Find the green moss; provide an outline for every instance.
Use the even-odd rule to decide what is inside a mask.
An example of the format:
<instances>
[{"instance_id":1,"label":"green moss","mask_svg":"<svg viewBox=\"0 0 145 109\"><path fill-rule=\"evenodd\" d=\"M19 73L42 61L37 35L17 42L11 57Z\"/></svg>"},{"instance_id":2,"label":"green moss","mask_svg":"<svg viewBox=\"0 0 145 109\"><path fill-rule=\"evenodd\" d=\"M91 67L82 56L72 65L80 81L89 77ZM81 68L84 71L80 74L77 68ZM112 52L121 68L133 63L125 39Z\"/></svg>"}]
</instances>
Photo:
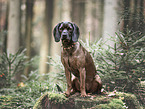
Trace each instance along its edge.
<instances>
[{"instance_id":1,"label":"green moss","mask_svg":"<svg viewBox=\"0 0 145 109\"><path fill-rule=\"evenodd\" d=\"M40 97L36 103L35 104L33 108L34 109L41 109L42 105L41 107L42 103L46 100L43 100L48 98L52 105L53 104L64 104L68 99L63 95L65 94L61 94L48 92L46 93Z\"/></svg>"},{"instance_id":2,"label":"green moss","mask_svg":"<svg viewBox=\"0 0 145 109\"><path fill-rule=\"evenodd\" d=\"M126 109L122 106L124 106L124 104L122 100L120 99L114 99L108 104L111 109Z\"/></svg>"},{"instance_id":3,"label":"green moss","mask_svg":"<svg viewBox=\"0 0 145 109\"><path fill-rule=\"evenodd\" d=\"M115 104L111 103L110 102L109 107L112 109L125 109L122 105L114 103Z\"/></svg>"},{"instance_id":4,"label":"green moss","mask_svg":"<svg viewBox=\"0 0 145 109\"><path fill-rule=\"evenodd\" d=\"M122 100L120 99L115 99L117 98L113 99L112 100L110 103L119 104L123 106L124 104Z\"/></svg>"},{"instance_id":5,"label":"green moss","mask_svg":"<svg viewBox=\"0 0 145 109\"><path fill-rule=\"evenodd\" d=\"M38 99L33 108L34 109L41 109L41 102L44 97L48 95L48 93L43 94L39 99Z\"/></svg>"},{"instance_id":6,"label":"green moss","mask_svg":"<svg viewBox=\"0 0 145 109\"><path fill-rule=\"evenodd\" d=\"M53 108L53 106L59 106L56 108L64 109L71 108L68 106L72 106L75 109L84 109L88 108L95 109L126 109L128 106L128 109L141 109L139 103L136 98L133 94L130 94L117 92L114 94L115 95L111 97L107 95L103 95L89 96L84 98L79 95L73 95L68 98L65 97L65 95L56 93L46 93L42 96L39 99L36 103L33 109L41 109L41 108L44 102L45 106L46 104L50 104ZM66 107L68 108L63 108ZM49 102L46 102L47 101Z\"/></svg>"},{"instance_id":7,"label":"green moss","mask_svg":"<svg viewBox=\"0 0 145 109\"><path fill-rule=\"evenodd\" d=\"M127 93L123 93L119 92L118 94L117 92L117 96L119 96L123 101L124 102L126 103L126 107L127 105L129 109L133 109L131 108L137 109L141 109L141 107L139 103L139 102L134 94Z\"/></svg>"},{"instance_id":8,"label":"green moss","mask_svg":"<svg viewBox=\"0 0 145 109\"><path fill-rule=\"evenodd\" d=\"M118 99L115 98L114 100L113 98L109 104L101 104L96 106L95 109L125 109L124 104L122 100Z\"/></svg>"},{"instance_id":9,"label":"green moss","mask_svg":"<svg viewBox=\"0 0 145 109\"><path fill-rule=\"evenodd\" d=\"M111 107L107 104L101 104L96 106L92 109L111 109Z\"/></svg>"},{"instance_id":10,"label":"green moss","mask_svg":"<svg viewBox=\"0 0 145 109\"><path fill-rule=\"evenodd\" d=\"M103 95L98 95L94 97L87 97L83 98L81 97L76 97L74 98L75 106L76 109L86 108L90 108L96 105L101 104L105 104L109 103L111 99L110 98Z\"/></svg>"},{"instance_id":11,"label":"green moss","mask_svg":"<svg viewBox=\"0 0 145 109\"><path fill-rule=\"evenodd\" d=\"M48 93L48 97L51 102L55 104L59 103L62 104L68 100L64 95L65 94L52 93Z\"/></svg>"}]
</instances>

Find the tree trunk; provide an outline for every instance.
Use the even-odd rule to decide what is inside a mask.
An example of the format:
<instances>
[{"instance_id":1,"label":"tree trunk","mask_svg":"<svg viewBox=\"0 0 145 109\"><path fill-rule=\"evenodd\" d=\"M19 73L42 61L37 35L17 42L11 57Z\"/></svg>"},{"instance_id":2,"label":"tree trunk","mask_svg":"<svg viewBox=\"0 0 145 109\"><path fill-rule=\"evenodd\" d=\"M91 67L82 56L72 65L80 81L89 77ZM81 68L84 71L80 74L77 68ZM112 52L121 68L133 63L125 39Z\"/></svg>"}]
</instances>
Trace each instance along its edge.
<instances>
[{"instance_id":1,"label":"tree trunk","mask_svg":"<svg viewBox=\"0 0 145 109\"><path fill-rule=\"evenodd\" d=\"M100 0L98 1L99 3L99 10L96 12L100 13L98 14L99 18L98 33L97 35L99 36L97 36L98 38L97 37L98 40L104 36L102 36L103 34L103 27L104 17L104 13L103 15L104 11L104 0Z\"/></svg>"},{"instance_id":2,"label":"tree trunk","mask_svg":"<svg viewBox=\"0 0 145 109\"><path fill-rule=\"evenodd\" d=\"M85 26L86 24L85 28L86 34L85 34L87 39L90 39L92 41L98 40L102 37L103 21L104 5L104 0L92 0L88 2L87 1L85 8L86 12L85 10L86 13L84 14L86 15L85 20ZM90 32L90 37L89 35ZM83 37L85 37L84 35Z\"/></svg>"},{"instance_id":3,"label":"tree trunk","mask_svg":"<svg viewBox=\"0 0 145 109\"><path fill-rule=\"evenodd\" d=\"M137 18L138 20L137 16L138 18L137 7L137 0L134 0L134 4L132 16L131 26L130 26L135 32L138 28L139 27L135 24L137 24Z\"/></svg>"},{"instance_id":4,"label":"tree trunk","mask_svg":"<svg viewBox=\"0 0 145 109\"><path fill-rule=\"evenodd\" d=\"M1 42L0 47L0 54L3 54L1 53L6 52L6 44L7 38L6 40L7 36L7 35L5 31L9 30L8 29L7 25L8 27L8 2L6 1L0 1L0 44Z\"/></svg>"},{"instance_id":5,"label":"tree trunk","mask_svg":"<svg viewBox=\"0 0 145 109\"><path fill-rule=\"evenodd\" d=\"M85 1L83 0L72 0L72 12L71 16L72 14L71 18L72 16L72 21L79 26L80 30L81 35L80 33L80 39L81 39L85 40L85 36L86 32L85 28L84 24L85 26Z\"/></svg>"},{"instance_id":6,"label":"tree trunk","mask_svg":"<svg viewBox=\"0 0 145 109\"><path fill-rule=\"evenodd\" d=\"M144 12L145 8L145 0L140 0L140 4L138 5L140 5L139 18L139 31L143 33L144 35L145 31L145 21L144 23L145 19L145 10Z\"/></svg>"},{"instance_id":7,"label":"tree trunk","mask_svg":"<svg viewBox=\"0 0 145 109\"><path fill-rule=\"evenodd\" d=\"M135 0L134 3L134 4L136 7L135 6L136 10L137 16L134 17L134 19L137 19L136 23L134 22L133 21L135 30L133 31L138 31L141 33L139 34L144 34L145 32L145 28L144 30L145 26L145 21L144 23L145 19L143 18L145 18L144 14L145 16L144 6L145 8L145 0Z\"/></svg>"},{"instance_id":8,"label":"tree trunk","mask_svg":"<svg viewBox=\"0 0 145 109\"><path fill-rule=\"evenodd\" d=\"M21 21L20 10L21 0L10 0L9 3L9 11L8 26L8 32L7 45L7 49L9 53L14 53L12 54L16 53L19 48L19 40L21 32L21 27L20 29L21 25Z\"/></svg>"},{"instance_id":9,"label":"tree trunk","mask_svg":"<svg viewBox=\"0 0 145 109\"><path fill-rule=\"evenodd\" d=\"M44 26L43 31L44 29L44 35L42 36L42 40L40 52L40 55L41 59L40 57L39 72L40 74L44 74L48 72L48 65L45 63L48 62L48 57L46 56L50 55L51 38L52 37L51 35L52 31L51 27L52 29L52 24L53 8L53 0L46 0L45 3L45 13L44 22Z\"/></svg>"},{"instance_id":10,"label":"tree trunk","mask_svg":"<svg viewBox=\"0 0 145 109\"><path fill-rule=\"evenodd\" d=\"M123 0L124 6L124 17L123 21L124 19L123 32L126 33L126 29L128 28L130 15L130 0Z\"/></svg>"},{"instance_id":11,"label":"tree trunk","mask_svg":"<svg viewBox=\"0 0 145 109\"><path fill-rule=\"evenodd\" d=\"M27 61L29 61L31 57L31 44L32 30L32 26L33 14L33 10L34 0L27 0L26 3L26 27L25 31L26 37L26 42L25 40L26 44L26 50L27 48L26 54L28 57ZM29 66L25 68L24 74L27 76L28 76L30 66L29 68Z\"/></svg>"},{"instance_id":12,"label":"tree trunk","mask_svg":"<svg viewBox=\"0 0 145 109\"><path fill-rule=\"evenodd\" d=\"M104 26L103 40L108 42L106 43L112 47L114 47L114 43L111 41L107 41L109 38L110 40L110 38L115 36L115 33L117 29L117 18L118 20L117 10L116 10L118 5L116 4L118 4L118 0L105 0L104 11L104 23L103 28ZM107 47L106 45L105 47Z\"/></svg>"},{"instance_id":13,"label":"tree trunk","mask_svg":"<svg viewBox=\"0 0 145 109\"><path fill-rule=\"evenodd\" d=\"M123 12L124 10L123 16L124 14L123 23L123 29L122 29L125 34L127 31L127 30L131 30L133 32L139 31L141 35L142 34L145 32L144 29L145 28L144 21L144 0L124 0L123 3L124 7Z\"/></svg>"}]
</instances>

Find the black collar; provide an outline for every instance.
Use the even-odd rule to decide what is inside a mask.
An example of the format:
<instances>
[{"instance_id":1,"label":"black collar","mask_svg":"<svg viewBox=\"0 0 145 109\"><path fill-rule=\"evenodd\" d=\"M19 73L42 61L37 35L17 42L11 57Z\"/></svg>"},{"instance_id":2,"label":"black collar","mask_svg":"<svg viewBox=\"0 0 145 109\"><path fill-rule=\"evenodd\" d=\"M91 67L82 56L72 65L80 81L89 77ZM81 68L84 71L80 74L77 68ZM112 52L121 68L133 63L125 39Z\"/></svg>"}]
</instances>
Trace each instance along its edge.
<instances>
[{"instance_id":1,"label":"black collar","mask_svg":"<svg viewBox=\"0 0 145 109\"><path fill-rule=\"evenodd\" d=\"M71 46L65 47L64 47L62 43L61 47L62 46L64 50L69 50L73 48L74 48L74 47L76 44L76 42L72 43Z\"/></svg>"}]
</instances>

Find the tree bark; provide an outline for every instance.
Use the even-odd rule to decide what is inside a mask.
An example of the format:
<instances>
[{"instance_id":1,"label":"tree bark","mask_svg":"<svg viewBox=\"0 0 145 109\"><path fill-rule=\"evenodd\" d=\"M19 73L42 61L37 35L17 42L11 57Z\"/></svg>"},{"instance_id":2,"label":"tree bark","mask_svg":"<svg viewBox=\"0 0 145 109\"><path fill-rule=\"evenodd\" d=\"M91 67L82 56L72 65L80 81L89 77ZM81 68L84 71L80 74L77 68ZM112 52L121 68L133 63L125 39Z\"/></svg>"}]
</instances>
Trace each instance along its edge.
<instances>
[{"instance_id":1,"label":"tree bark","mask_svg":"<svg viewBox=\"0 0 145 109\"><path fill-rule=\"evenodd\" d=\"M51 37L52 29L52 25L53 9L53 0L46 0L45 3L45 11L44 22L44 26L43 31L44 29L44 35L42 36L42 40L40 52L40 57L39 72L40 74L44 74L48 72L48 65L45 63L48 62L48 57L46 56L50 55L50 50L52 35Z\"/></svg>"},{"instance_id":2,"label":"tree bark","mask_svg":"<svg viewBox=\"0 0 145 109\"><path fill-rule=\"evenodd\" d=\"M34 0L27 0L26 3L26 27L25 31L26 37L26 50L27 48L26 54L28 58L27 61L29 61L31 57L31 44L32 30L32 25L33 21L32 23L33 19L33 10ZM25 69L24 73L27 77L29 72L30 67L29 66L25 68Z\"/></svg>"},{"instance_id":3,"label":"tree bark","mask_svg":"<svg viewBox=\"0 0 145 109\"><path fill-rule=\"evenodd\" d=\"M0 44L1 42L0 47L0 54L3 54L1 53L6 52L6 48L7 44L6 45L7 39L7 35L5 31L9 30L8 29L8 2L6 1L0 1Z\"/></svg>"},{"instance_id":4,"label":"tree bark","mask_svg":"<svg viewBox=\"0 0 145 109\"><path fill-rule=\"evenodd\" d=\"M130 15L130 9L129 11L130 5L130 0L123 0L124 6L124 21L123 32L126 33L126 29L128 28Z\"/></svg>"},{"instance_id":5,"label":"tree bark","mask_svg":"<svg viewBox=\"0 0 145 109\"><path fill-rule=\"evenodd\" d=\"M103 34L103 27L104 17L104 13L103 15L104 11L104 0L100 0L98 1L99 3L99 11L97 11L99 14L99 20L98 31L98 35L97 33L98 37L97 40L98 38L98 40L104 36L102 36Z\"/></svg>"},{"instance_id":6,"label":"tree bark","mask_svg":"<svg viewBox=\"0 0 145 109\"><path fill-rule=\"evenodd\" d=\"M84 24L85 26L85 0L72 0L72 11L71 18L72 16L72 21L79 26L81 35L80 34L80 39L86 40L85 39L86 30Z\"/></svg>"},{"instance_id":7,"label":"tree bark","mask_svg":"<svg viewBox=\"0 0 145 109\"><path fill-rule=\"evenodd\" d=\"M138 27L140 32L144 34L145 32L145 10L144 12L145 8L145 0L140 0L140 4L138 5L140 5L139 18L139 27Z\"/></svg>"},{"instance_id":8,"label":"tree bark","mask_svg":"<svg viewBox=\"0 0 145 109\"><path fill-rule=\"evenodd\" d=\"M107 43L107 45L111 45L109 46L114 47L114 44L111 40L109 41L106 41L111 38L111 37L115 37L115 33L117 29L117 21L118 19L117 10L116 10L118 5L116 4L118 4L118 0L105 0L104 4L105 2L104 9L104 21L103 30L104 28L103 39L103 40L108 42ZM105 47L107 47L106 45Z\"/></svg>"},{"instance_id":9,"label":"tree bark","mask_svg":"<svg viewBox=\"0 0 145 109\"><path fill-rule=\"evenodd\" d=\"M7 45L7 49L9 53L14 53L12 54L16 53L19 48L19 42L21 31L21 19L20 10L21 0L10 0L9 3L9 10L8 25L8 32Z\"/></svg>"},{"instance_id":10,"label":"tree bark","mask_svg":"<svg viewBox=\"0 0 145 109\"><path fill-rule=\"evenodd\" d=\"M85 38L92 40L90 41L95 41L100 39L102 36L103 22L103 18L104 14L103 16L104 10L104 0L92 0L88 2L87 1L85 8L86 12L85 10L86 13L84 14L86 15L85 20L85 25L86 25L84 29L85 29L86 33L85 34L86 37ZM89 35L90 32L90 37Z\"/></svg>"},{"instance_id":11,"label":"tree bark","mask_svg":"<svg viewBox=\"0 0 145 109\"><path fill-rule=\"evenodd\" d=\"M139 31L140 33L141 34L145 32L144 29L145 28L144 21L144 0L123 0L124 9L122 10L124 11L123 16L124 16L123 19L123 29L122 29L125 34L127 33L127 30L131 30L133 32Z\"/></svg>"}]
</instances>

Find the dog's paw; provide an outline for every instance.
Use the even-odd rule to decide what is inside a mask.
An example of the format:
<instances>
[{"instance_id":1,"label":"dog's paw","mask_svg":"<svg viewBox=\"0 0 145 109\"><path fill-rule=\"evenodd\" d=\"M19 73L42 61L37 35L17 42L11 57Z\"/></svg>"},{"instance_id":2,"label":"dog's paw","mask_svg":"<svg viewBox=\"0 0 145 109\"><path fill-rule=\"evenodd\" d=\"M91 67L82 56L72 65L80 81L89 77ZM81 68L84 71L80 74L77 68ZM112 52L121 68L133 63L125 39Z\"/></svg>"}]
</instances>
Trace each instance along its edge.
<instances>
[{"instance_id":1,"label":"dog's paw","mask_svg":"<svg viewBox=\"0 0 145 109\"><path fill-rule=\"evenodd\" d=\"M66 97L69 97L70 96L70 92L67 91L64 93Z\"/></svg>"},{"instance_id":2,"label":"dog's paw","mask_svg":"<svg viewBox=\"0 0 145 109\"><path fill-rule=\"evenodd\" d=\"M88 95L85 93L81 93L81 97L86 97Z\"/></svg>"}]
</instances>

